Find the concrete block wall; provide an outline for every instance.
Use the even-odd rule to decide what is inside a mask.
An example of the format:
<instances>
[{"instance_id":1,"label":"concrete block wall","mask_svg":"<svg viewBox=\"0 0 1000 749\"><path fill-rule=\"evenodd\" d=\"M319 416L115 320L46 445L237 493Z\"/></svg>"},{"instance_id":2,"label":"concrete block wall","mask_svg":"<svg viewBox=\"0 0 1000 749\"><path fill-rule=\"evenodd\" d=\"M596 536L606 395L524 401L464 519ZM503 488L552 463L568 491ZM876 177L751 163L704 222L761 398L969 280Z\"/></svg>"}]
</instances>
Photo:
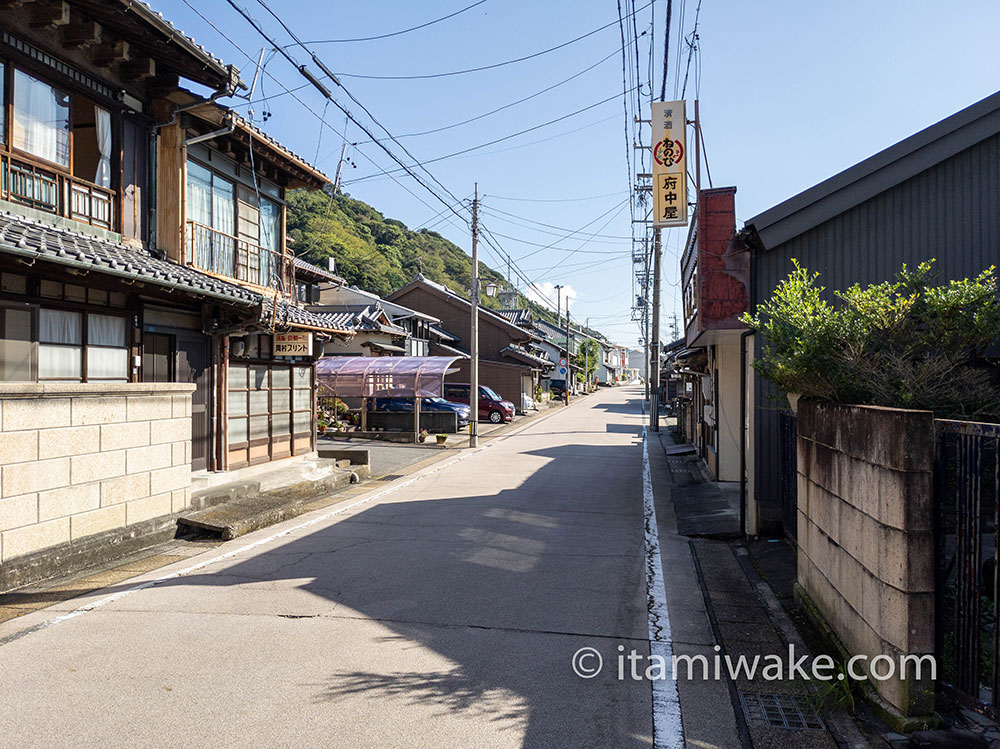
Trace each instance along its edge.
<instances>
[{"instance_id":1,"label":"concrete block wall","mask_svg":"<svg viewBox=\"0 0 1000 749\"><path fill-rule=\"evenodd\" d=\"M933 465L935 453L933 416L930 412L841 405L803 399L798 406L798 585L850 654L889 655L897 663L897 677L889 681L869 681L890 708L905 717L929 716L934 710L934 686L926 669L922 680L898 678L899 655L934 653Z\"/></svg>"},{"instance_id":2,"label":"concrete block wall","mask_svg":"<svg viewBox=\"0 0 1000 749\"><path fill-rule=\"evenodd\" d=\"M194 385L179 383L41 383L0 383L0 565L36 552L189 508L191 500L191 407Z\"/></svg>"}]
</instances>

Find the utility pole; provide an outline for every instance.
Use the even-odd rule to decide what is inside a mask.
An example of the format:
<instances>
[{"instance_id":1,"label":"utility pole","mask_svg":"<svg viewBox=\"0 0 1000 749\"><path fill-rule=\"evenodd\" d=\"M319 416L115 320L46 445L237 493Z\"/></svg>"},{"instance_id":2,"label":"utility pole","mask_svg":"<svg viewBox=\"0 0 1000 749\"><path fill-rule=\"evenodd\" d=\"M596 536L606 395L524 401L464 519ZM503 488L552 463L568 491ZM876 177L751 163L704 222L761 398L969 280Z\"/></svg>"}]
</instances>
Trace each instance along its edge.
<instances>
[{"instance_id":1,"label":"utility pole","mask_svg":"<svg viewBox=\"0 0 1000 749\"><path fill-rule=\"evenodd\" d=\"M472 206L472 274L471 305L470 362L470 421L469 446L473 448L478 447L479 395L479 343L478 330L479 296L480 292L478 260L478 183L475 183L474 199Z\"/></svg>"},{"instance_id":2,"label":"utility pole","mask_svg":"<svg viewBox=\"0 0 1000 749\"><path fill-rule=\"evenodd\" d=\"M584 383L584 391L585 393L589 392L590 387L589 368L589 344L590 340L589 331L589 316L587 316L585 324L585 330L586 338L584 343L585 349L585 360Z\"/></svg>"},{"instance_id":3,"label":"utility pole","mask_svg":"<svg viewBox=\"0 0 1000 749\"><path fill-rule=\"evenodd\" d=\"M345 137L335 177L333 188L333 193L335 196L338 192L341 178L342 170L348 144Z\"/></svg>"},{"instance_id":4,"label":"utility pole","mask_svg":"<svg viewBox=\"0 0 1000 749\"><path fill-rule=\"evenodd\" d=\"M653 432L659 431L659 417L658 413L659 403L660 345L660 298L661 290L660 285L662 248L661 243L661 229L656 228L654 232L654 251L652 328L649 365L651 369L650 374L650 426Z\"/></svg>"},{"instance_id":5,"label":"utility pole","mask_svg":"<svg viewBox=\"0 0 1000 749\"><path fill-rule=\"evenodd\" d=\"M566 350L567 372L566 388L564 388L564 393L565 405L569 406L569 388L570 376L572 375L571 362L570 331L569 297L567 295L566 320Z\"/></svg>"},{"instance_id":6,"label":"utility pole","mask_svg":"<svg viewBox=\"0 0 1000 749\"><path fill-rule=\"evenodd\" d=\"M562 322L561 309L561 293L562 285L555 285L554 288L557 292L557 327L561 327Z\"/></svg>"}]
</instances>

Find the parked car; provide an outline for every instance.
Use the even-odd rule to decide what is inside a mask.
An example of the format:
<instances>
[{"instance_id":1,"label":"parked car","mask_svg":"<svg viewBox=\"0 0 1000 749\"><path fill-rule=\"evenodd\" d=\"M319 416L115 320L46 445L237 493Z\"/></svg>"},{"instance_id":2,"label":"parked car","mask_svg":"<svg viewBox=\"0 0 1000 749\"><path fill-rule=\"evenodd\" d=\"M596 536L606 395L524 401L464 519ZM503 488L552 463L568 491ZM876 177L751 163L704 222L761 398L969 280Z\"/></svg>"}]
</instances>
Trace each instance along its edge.
<instances>
[{"instance_id":1,"label":"parked car","mask_svg":"<svg viewBox=\"0 0 1000 749\"><path fill-rule=\"evenodd\" d=\"M549 389L550 397L554 400L558 400L563 398L565 393L565 380L557 379L551 379L549 383Z\"/></svg>"},{"instance_id":2,"label":"parked car","mask_svg":"<svg viewBox=\"0 0 1000 749\"><path fill-rule=\"evenodd\" d=\"M459 427L467 426L470 422L471 408L467 403L453 402L440 397L423 397L420 404L421 412L455 412L458 416L457 422ZM404 412L414 412L414 399L410 397L382 397L373 399L372 410L377 411Z\"/></svg>"},{"instance_id":3,"label":"parked car","mask_svg":"<svg viewBox=\"0 0 1000 749\"><path fill-rule=\"evenodd\" d=\"M478 417L480 421L487 420L493 423L500 423L509 422L513 419L515 412L514 404L505 400L489 387L480 385L479 390ZM448 400L459 403L469 404L470 385L466 383L445 383L444 390L444 395Z\"/></svg>"}]
</instances>

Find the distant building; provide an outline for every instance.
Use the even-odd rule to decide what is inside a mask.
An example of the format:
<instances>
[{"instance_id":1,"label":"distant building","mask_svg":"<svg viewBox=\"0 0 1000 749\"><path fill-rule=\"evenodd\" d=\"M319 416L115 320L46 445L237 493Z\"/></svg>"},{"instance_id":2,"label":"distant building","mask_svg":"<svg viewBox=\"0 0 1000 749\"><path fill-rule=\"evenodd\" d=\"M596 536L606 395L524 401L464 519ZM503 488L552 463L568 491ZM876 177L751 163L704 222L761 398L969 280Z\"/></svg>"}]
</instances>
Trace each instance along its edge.
<instances>
[{"instance_id":1,"label":"distant building","mask_svg":"<svg viewBox=\"0 0 1000 749\"><path fill-rule=\"evenodd\" d=\"M542 375L552 367L552 362L543 354L532 349L539 341L539 336L517 325L499 314L481 306L479 310L479 379L481 385L486 385L511 402L521 412L533 404L535 391ZM439 349L442 353L458 350L468 353L471 330L471 302L466 298L418 274L411 283L389 295L387 299L441 320L440 328L458 339L447 342L432 342L430 348L432 355ZM464 359L455 363L459 371L446 379L452 382L469 382L469 361Z\"/></svg>"}]
</instances>

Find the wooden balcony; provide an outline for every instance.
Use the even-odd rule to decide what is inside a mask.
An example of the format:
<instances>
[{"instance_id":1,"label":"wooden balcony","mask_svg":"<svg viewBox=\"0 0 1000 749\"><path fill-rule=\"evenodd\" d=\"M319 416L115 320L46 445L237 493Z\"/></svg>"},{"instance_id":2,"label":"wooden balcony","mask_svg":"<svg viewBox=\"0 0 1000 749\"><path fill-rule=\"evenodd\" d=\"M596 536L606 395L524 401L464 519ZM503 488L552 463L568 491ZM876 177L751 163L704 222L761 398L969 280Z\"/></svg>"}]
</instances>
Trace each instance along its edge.
<instances>
[{"instance_id":1,"label":"wooden balcony","mask_svg":"<svg viewBox=\"0 0 1000 749\"><path fill-rule=\"evenodd\" d=\"M195 268L211 274L246 284L278 290L285 296L291 291L291 258L281 253L190 220L187 223L187 250L186 261Z\"/></svg>"},{"instance_id":2,"label":"wooden balcony","mask_svg":"<svg viewBox=\"0 0 1000 749\"><path fill-rule=\"evenodd\" d=\"M72 176L22 157L0 152L0 199L6 200L111 231L115 230L114 206L116 201L116 192Z\"/></svg>"}]
</instances>

